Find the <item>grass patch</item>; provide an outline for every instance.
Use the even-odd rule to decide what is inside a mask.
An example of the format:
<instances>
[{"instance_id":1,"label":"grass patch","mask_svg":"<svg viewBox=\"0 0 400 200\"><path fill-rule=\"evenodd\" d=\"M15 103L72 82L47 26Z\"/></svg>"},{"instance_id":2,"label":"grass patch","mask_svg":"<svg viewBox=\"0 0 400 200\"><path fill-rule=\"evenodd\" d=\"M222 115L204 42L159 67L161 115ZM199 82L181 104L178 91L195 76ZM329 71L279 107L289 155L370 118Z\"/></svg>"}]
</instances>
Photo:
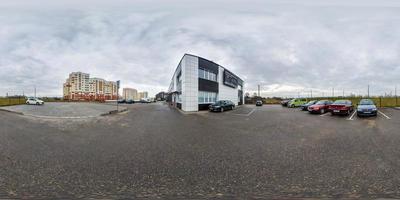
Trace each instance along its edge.
<instances>
[{"instance_id":1,"label":"grass patch","mask_svg":"<svg viewBox=\"0 0 400 200\"><path fill-rule=\"evenodd\" d=\"M0 106L6 106L17 105L24 104L26 100L24 100L26 99L22 97L20 98L0 98Z\"/></svg>"}]
</instances>

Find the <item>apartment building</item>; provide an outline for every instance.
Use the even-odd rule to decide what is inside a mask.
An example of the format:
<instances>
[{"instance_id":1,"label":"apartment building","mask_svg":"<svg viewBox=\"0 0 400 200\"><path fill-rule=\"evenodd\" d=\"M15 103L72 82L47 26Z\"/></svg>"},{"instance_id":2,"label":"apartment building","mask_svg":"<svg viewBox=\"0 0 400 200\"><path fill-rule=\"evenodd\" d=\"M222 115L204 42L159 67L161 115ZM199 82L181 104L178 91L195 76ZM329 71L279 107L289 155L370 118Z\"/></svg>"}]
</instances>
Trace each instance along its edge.
<instances>
[{"instance_id":1,"label":"apartment building","mask_svg":"<svg viewBox=\"0 0 400 200\"><path fill-rule=\"evenodd\" d=\"M123 88L123 99L128 100L139 100L138 91L136 89L132 88Z\"/></svg>"},{"instance_id":2,"label":"apartment building","mask_svg":"<svg viewBox=\"0 0 400 200\"><path fill-rule=\"evenodd\" d=\"M144 91L143 92L139 92L138 95L140 100L145 98L146 100L148 97L148 92Z\"/></svg>"},{"instance_id":3,"label":"apartment building","mask_svg":"<svg viewBox=\"0 0 400 200\"><path fill-rule=\"evenodd\" d=\"M92 101L117 100L117 86L116 82L112 81L107 81L101 78L90 78L90 75L88 73L76 72L72 72L66 80L66 81L63 85L63 95L64 99L69 100L79 100Z\"/></svg>"}]
</instances>

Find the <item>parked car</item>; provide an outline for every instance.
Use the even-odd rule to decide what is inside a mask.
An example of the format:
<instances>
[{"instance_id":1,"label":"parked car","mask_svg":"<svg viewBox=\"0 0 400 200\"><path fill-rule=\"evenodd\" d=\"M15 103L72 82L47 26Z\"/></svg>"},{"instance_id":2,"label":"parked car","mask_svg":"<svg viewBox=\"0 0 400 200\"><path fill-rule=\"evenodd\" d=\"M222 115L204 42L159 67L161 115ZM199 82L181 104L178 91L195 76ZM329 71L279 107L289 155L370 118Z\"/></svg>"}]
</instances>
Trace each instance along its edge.
<instances>
[{"instance_id":1,"label":"parked car","mask_svg":"<svg viewBox=\"0 0 400 200\"><path fill-rule=\"evenodd\" d=\"M292 108L301 106L302 105L306 103L307 103L307 99L299 98L294 98L296 99L291 99L293 100L289 101L287 106Z\"/></svg>"},{"instance_id":2,"label":"parked car","mask_svg":"<svg viewBox=\"0 0 400 200\"><path fill-rule=\"evenodd\" d=\"M281 101L281 105L285 107L287 106L290 100L291 99L286 99Z\"/></svg>"},{"instance_id":3,"label":"parked car","mask_svg":"<svg viewBox=\"0 0 400 200\"><path fill-rule=\"evenodd\" d=\"M26 104L31 105L44 105L44 101L37 98L28 98L26 102Z\"/></svg>"},{"instance_id":4,"label":"parked car","mask_svg":"<svg viewBox=\"0 0 400 200\"><path fill-rule=\"evenodd\" d=\"M309 106L313 105L318 102L317 100L313 100L311 101L310 101L307 103L300 106L301 110L306 111L307 111Z\"/></svg>"},{"instance_id":5,"label":"parked car","mask_svg":"<svg viewBox=\"0 0 400 200\"><path fill-rule=\"evenodd\" d=\"M260 100L257 100L256 102L256 106L262 106L263 104L264 103Z\"/></svg>"},{"instance_id":6,"label":"parked car","mask_svg":"<svg viewBox=\"0 0 400 200\"><path fill-rule=\"evenodd\" d=\"M361 99L357 107L357 116L361 117L364 116L377 116L377 108L373 101L370 99Z\"/></svg>"},{"instance_id":7,"label":"parked car","mask_svg":"<svg viewBox=\"0 0 400 200\"><path fill-rule=\"evenodd\" d=\"M235 104L232 101L228 100L220 100L216 102L215 103L210 105L209 108L210 111L215 111L224 112L226 110L233 110L235 108Z\"/></svg>"},{"instance_id":8,"label":"parked car","mask_svg":"<svg viewBox=\"0 0 400 200\"><path fill-rule=\"evenodd\" d=\"M126 100L122 99L119 99L117 102L120 104L126 103Z\"/></svg>"},{"instance_id":9,"label":"parked car","mask_svg":"<svg viewBox=\"0 0 400 200\"><path fill-rule=\"evenodd\" d=\"M128 101L127 99L125 103L128 104L134 104L135 103L134 100L130 99Z\"/></svg>"},{"instance_id":10,"label":"parked car","mask_svg":"<svg viewBox=\"0 0 400 200\"><path fill-rule=\"evenodd\" d=\"M140 101L140 103L151 103L150 99L146 98L142 98Z\"/></svg>"},{"instance_id":11,"label":"parked car","mask_svg":"<svg viewBox=\"0 0 400 200\"><path fill-rule=\"evenodd\" d=\"M349 100L336 100L334 103L329 106L329 109L332 115L338 114L342 114L349 115L353 112L354 108L352 102Z\"/></svg>"},{"instance_id":12,"label":"parked car","mask_svg":"<svg viewBox=\"0 0 400 200\"><path fill-rule=\"evenodd\" d=\"M309 113L316 113L323 114L329 111L329 104L330 106L333 102L329 100L321 100L319 101L313 105L309 106L308 109Z\"/></svg>"}]
</instances>

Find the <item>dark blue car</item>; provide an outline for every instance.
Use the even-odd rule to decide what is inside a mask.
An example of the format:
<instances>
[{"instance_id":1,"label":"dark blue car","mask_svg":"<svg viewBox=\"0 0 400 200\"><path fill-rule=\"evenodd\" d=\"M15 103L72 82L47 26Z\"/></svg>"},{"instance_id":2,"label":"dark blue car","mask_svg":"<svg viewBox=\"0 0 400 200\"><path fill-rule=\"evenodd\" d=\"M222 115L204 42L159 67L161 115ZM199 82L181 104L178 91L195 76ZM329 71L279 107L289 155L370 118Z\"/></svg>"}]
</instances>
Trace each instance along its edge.
<instances>
[{"instance_id":1,"label":"dark blue car","mask_svg":"<svg viewBox=\"0 0 400 200\"><path fill-rule=\"evenodd\" d=\"M309 106L316 104L318 101L317 100L313 100L311 101L310 101L307 103L300 106L301 110L306 111L307 111Z\"/></svg>"},{"instance_id":2,"label":"dark blue car","mask_svg":"<svg viewBox=\"0 0 400 200\"><path fill-rule=\"evenodd\" d=\"M361 117L364 116L377 116L377 108L373 101L370 99L362 99L359 103L357 107L357 116Z\"/></svg>"}]
</instances>

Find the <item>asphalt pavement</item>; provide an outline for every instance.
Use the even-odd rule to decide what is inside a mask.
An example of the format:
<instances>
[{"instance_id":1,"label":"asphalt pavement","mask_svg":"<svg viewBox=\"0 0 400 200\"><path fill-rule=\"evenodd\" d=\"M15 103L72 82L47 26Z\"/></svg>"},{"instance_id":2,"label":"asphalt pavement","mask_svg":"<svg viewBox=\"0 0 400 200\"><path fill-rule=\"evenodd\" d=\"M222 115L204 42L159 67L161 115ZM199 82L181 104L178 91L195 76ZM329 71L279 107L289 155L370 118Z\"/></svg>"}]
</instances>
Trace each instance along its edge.
<instances>
[{"instance_id":1,"label":"asphalt pavement","mask_svg":"<svg viewBox=\"0 0 400 200\"><path fill-rule=\"evenodd\" d=\"M313 115L296 109L283 108L279 106L244 106L235 110L222 113L203 113L186 115L162 103L125 105L129 111L113 115L84 119L42 119L0 111L0 198L51 199L91 198L180 199L255 199L344 198L400 198L400 134L399 127L400 111L393 109L381 109L390 119L380 115L375 118L355 118L350 121L348 116Z\"/></svg>"}]
</instances>

